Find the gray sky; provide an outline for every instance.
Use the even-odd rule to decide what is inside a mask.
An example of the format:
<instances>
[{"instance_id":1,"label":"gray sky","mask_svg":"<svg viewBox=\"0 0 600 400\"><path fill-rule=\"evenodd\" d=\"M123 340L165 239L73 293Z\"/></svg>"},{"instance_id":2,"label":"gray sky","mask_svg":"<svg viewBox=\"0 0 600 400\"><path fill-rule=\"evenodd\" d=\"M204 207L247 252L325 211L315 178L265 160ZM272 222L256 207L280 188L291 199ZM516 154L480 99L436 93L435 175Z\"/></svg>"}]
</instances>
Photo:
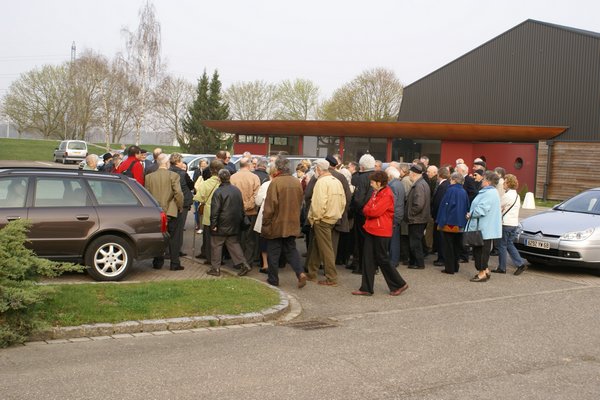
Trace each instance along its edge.
<instances>
[{"instance_id":1,"label":"gray sky","mask_svg":"<svg viewBox=\"0 0 600 400\"><path fill-rule=\"evenodd\" d=\"M298 1L276 0L154 0L156 13L162 29L162 53L170 73L195 82L205 67L210 74L216 67L219 71L224 88L233 82L263 80L274 83L286 79L302 78L312 80L321 88L321 96L325 97L366 69L381 67L391 69L404 84L409 84L529 18L592 31L600 32L600 0L505 0L501 1L443 0L306 0ZM142 0L0 0L0 96L4 95L10 84L21 73L45 64L59 64L70 59L71 42L76 41L78 54L87 48L111 57L123 48L122 28L136 29Z\"/></svg>"}]
</instances>

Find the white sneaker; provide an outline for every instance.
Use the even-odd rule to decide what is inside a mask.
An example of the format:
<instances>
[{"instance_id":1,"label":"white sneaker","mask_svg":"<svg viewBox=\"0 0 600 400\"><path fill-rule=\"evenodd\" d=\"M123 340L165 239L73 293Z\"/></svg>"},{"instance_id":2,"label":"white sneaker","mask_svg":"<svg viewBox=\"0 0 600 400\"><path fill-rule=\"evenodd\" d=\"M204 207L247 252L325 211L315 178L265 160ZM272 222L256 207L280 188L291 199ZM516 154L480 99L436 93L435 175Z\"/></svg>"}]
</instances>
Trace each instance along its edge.
<instances>
[{"instance_id":1,"label":"white sneaker","mask_svg":"<svg viewBox=\"0 0 600 400\"><path fill-rule=\"evenodd\" d=\"M203 232L203 230L202 229L198 229L197 231L196 229L196 234L202 234Z\"/></svg>"}]
</instances>

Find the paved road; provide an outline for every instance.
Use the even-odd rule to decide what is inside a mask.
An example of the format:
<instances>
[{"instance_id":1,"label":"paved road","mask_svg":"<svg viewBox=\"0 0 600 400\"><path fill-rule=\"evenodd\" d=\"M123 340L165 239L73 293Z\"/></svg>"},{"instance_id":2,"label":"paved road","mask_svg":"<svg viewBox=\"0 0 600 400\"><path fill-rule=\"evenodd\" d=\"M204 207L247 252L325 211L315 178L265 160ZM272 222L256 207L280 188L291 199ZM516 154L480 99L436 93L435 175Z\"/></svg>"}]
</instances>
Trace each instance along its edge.
<instances>
[{"instance_id":1,"label":"paved road","mask_svg":"<svg viewBox=\"0 0 600 400\"><path fill-rule=\"evenodd\" d=\"M495 276L487 283L472 283L467 280L475 272L472 265L463 266L459 275L447 276L429 264L425 270L400 270L411 288L397 299L388 296L382 277L376 276L376 295L369 298L351 296L349 292L359 286L359 277L342 269L339 288L326 288L311 283L299 291L288 267L282 271L282 288L297 298L304 308L299 321L321 321L334 327L307 330L285 325L272 325L145 337L64 344L19 346L0 351L0 397L4 399L189 399L280 399L284 398L309 399L597 399L600 392L600 279L583 271L548 270L530 270L518 277L511 275Z\"/></svg>"}]
</instances>

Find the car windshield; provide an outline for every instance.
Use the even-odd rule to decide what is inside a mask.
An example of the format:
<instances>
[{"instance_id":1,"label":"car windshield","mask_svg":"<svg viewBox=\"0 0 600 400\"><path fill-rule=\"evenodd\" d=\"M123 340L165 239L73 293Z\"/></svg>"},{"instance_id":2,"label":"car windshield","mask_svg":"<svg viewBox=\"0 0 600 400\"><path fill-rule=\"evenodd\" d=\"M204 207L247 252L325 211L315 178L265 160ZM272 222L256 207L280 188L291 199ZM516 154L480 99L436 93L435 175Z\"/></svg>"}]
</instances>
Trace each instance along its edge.
<instances>
[{"instance_id":1,"label":"car windshield","mask_svg":"<svg viewBox=\"0 0 600 400\"><path fill-rule=\"evenodd\" d=\"M555 207L557 210L573 212L586 213L600 215L600 190L591 190L582 193L562 203Z\"/></svg>"}]
</instances>

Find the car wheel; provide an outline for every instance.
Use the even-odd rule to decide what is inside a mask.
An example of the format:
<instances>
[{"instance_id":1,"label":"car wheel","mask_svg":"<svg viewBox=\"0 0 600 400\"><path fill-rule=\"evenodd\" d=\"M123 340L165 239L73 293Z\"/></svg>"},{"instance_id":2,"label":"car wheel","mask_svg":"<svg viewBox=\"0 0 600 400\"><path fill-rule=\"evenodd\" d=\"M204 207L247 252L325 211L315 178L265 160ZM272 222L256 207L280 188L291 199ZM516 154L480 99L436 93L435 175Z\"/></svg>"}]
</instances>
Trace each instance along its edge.
<instances>
[{"instance_id":1,"label":"car wheel","mask_svg":"<svg viewBox=\"0 0 600 400\"><path fill-rule=\"evenodd\" d=\"M85 256L85 263L88 268L89 274L95 279L101 281L116 281L122 279L129 271L133 261L133 251L129 243L124 239L120 237L112 235L107 235L95 239L88 247Z\"/></svg>"}]
</instances>

